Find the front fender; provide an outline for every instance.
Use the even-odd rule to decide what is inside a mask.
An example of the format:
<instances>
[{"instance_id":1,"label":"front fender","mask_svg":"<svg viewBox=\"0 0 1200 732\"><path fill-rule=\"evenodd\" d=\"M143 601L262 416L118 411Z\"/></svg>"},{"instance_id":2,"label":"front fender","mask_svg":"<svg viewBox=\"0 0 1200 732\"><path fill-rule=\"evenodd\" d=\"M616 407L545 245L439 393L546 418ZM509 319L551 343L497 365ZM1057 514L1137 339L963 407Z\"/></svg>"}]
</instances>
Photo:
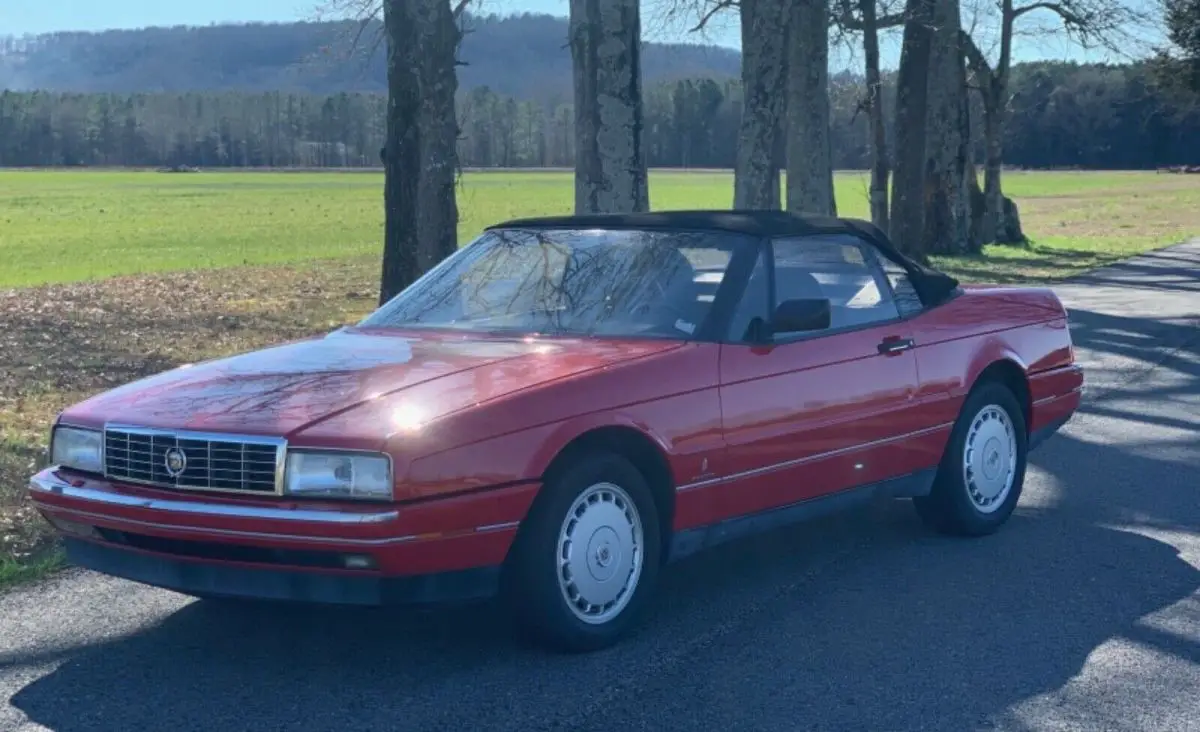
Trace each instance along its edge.
<instances>
[{"instance_id":1,"label":"front fender","mask_svg":"<svg viewBox=\"0 0 1200 732\"><path fill-rule=\"evenodd\" d=\"M404 478L398 486L398 499L424 498L451 492L539 480L557 455L574 440L594 430L615 427L634 431L654 444L667 460L673 481L678 484L693 480L706 470L719 471L724 449L720 420L719 396L716 389L704 389L611 410L583 414L477 441L413 459Z\"/></svg>"},{"instance_id":2,"label":"front fender","mask_svg":"<svg viewBox=\"0 0 1200 732\"><path fill-rule=\"evenodd\" d=\"M559 423L538 451L532 457L528 468L532 475L542 476L556 456L573 441L593 430L616 427L635 431L652 442L665 455L670 455L674 452L672 442L654 429L647 420L626 412L585 415Z\"/></svg>"}]
</instances>

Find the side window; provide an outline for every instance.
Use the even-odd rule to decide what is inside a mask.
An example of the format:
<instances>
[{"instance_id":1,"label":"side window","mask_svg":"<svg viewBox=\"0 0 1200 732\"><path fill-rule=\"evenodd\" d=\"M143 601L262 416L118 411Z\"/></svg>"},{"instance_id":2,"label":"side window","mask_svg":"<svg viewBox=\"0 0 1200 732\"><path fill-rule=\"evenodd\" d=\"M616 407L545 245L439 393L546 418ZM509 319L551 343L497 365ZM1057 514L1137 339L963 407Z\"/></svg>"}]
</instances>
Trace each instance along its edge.
<instances>
[{"instance_id":1,"label":"side window","mask_svg":"<svg viewBox=\"0 0 1200 732\"><path fill-rule=\"evenodd\" d=\"M895 303L900 314L905 317L921 312L925 307L912 284L908 272L900 265L871 248L873 255L879 264L892 289Z\"/></svg>"},{"instance_id":2,"label":"side window","mask_svg":"<svg viewBox=\"0 0 1200 732\"><path fill-rule=\"evenodd\" d=\"M867 259L868 251L853 237L817 237L779 239L773 242L776 303L784 300L803 298L826 298L830 300L831 330L859 326L899 318L899 312L891 294L877 274L880 270Z\"/></svg>"},{"instance_id":3,"label":"side window","mask_svg":"<svg viewBox=\"0 0 1200 732\"><path fill-rule=\"evenodd\" d=\"M766 321L769 311L769 292L764 253L760 251L741 298L732 316L726 338L734 342L742 342L752 340L751 325L756 318Z\"/></svg>"}]
</instances>

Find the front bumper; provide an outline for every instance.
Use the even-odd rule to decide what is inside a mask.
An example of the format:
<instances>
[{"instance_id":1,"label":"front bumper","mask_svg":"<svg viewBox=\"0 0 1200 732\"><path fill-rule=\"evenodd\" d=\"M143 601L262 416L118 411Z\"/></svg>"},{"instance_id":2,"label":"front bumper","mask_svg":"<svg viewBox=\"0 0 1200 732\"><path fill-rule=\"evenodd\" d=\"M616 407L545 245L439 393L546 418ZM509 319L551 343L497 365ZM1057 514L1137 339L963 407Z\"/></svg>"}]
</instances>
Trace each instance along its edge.
<instances>
[{"instance_id":1,"label":"front bumper","mask_svg":"<svg viewBox=\"0 0 1200 732\"><path fill-rule=\"evenodd\" d=\"M30 478L29 493L36 507L62 533L69 560L80 567L189 594L348 604L424 603L484 598L495 594L500 567L538 485L526 484L406 506L334 504L292 501L251 501L128 486L51 467Z\"/></svg>"},{"instance_id":2,"label":"front bumper","mask_svg":"<svg viewBox=\"0 0 1200 732\"><path fill-rule=\"evenodd\" d=\"M412 576L386 577L373 573L333 573L236 565L189 560L127 548L105 542L66 537L64 543L68 560L78 566L105 574L187 594L205 597L223 597L330 604L377 605L437 603L483 599L494 595L499 587L499 567L494 566Z\"/></svg>"}]
</instances>

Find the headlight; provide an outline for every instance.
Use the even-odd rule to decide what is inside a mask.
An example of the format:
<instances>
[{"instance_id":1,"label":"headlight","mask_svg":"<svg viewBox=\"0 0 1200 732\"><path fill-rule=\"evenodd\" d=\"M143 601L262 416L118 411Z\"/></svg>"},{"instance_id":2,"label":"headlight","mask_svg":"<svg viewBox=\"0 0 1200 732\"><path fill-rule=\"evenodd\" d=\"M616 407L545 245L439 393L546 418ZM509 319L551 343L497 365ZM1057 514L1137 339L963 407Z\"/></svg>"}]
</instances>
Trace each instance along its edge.
<instances>
[{"instance_id":1,"label":"headlight","mask_svg":"<svg viewBox=\"0 0 1200 732\"><path fill-rule=\"evenodd\" d=\"M285 494L297 496L366 499L391 499L393 494L391 462L388 456L382 455L332 451L288 451L284 487Z\"/></svg>"},{"instance_id":2,"label":"headlight","mask_svg":"<svg viewBox=\"0 0 1200 732\"><path fill-rule=\"evenodd\" d=\"M53 432L51 443L51 460L54 464L87 472L103 473L102 446L101 431L67 427L56 427Z\"/></svg>"}]
</instances>

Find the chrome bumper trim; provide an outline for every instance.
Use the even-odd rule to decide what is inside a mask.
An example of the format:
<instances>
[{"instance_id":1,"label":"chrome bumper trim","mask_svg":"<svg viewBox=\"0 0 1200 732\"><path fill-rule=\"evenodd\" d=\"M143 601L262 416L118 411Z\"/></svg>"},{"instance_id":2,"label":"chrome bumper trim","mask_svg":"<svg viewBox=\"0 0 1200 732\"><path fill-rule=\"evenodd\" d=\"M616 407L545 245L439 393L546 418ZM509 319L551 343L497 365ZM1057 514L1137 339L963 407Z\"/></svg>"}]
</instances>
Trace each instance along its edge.
<instances>
[{"instance_id":1,"label":"chrome bumper trim","mask_svg":"<svg viewBox=\"0 0 1200 732\"><path fill-rule=\"evenodd\" d=\"M399 512L393 509L373 512L349 512L330 510L275 508L218 504L134 496L74 486L58 478L47 470L30 478L29 485L31 492L55 494L103 504L149 509L169 513L302 522L343 525L374 524L392 521L398 518Z\"/></svg>"},{"instance_id":2,"label":"chrome bumper trim","mask_svg":"<svg viewBox=\"0 0 1200 732\"><path fill-rule=\"evenodd\" d=\"M717 484L725 483L766 474L785 469L802 466L802 465L900 441L915 438L953 428L953 421L941 424L910 432L811 455L723 476L703 480L678 486L675 489L677 493Z\"/></svg>"},{"instance_id":3,"label":"chrome bumper trim","mask_svg":"<svg viewBox=\"0 0 1200 732\"><path fill-rule=\"evenodd\" d=\"M1086 384L1081 385L1073 388L1067 392L1057 394L1042 398L1033 402L1033 406L1038 407L1046 404L1073 396L1077 394L1082 395L1086 393Z\"/></svg>"}]
</instances>

